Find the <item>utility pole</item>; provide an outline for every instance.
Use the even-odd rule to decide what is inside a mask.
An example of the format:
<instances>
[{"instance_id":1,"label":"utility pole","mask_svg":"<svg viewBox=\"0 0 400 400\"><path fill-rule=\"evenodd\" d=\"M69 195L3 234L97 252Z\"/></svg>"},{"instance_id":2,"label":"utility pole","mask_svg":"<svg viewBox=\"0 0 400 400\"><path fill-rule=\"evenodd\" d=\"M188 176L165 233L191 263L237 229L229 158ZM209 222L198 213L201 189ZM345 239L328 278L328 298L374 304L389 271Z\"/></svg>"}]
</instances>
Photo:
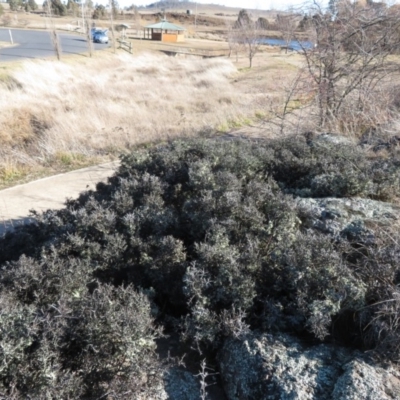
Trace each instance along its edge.
<instances>
[{"instance_id":1,"label":"utility pole","mask_svg":"<svg viewBox=\"0 0 400 400\"><path fill-rule=\"evenodd\" d=\"M85 35L85 26L84 11L84 0L81 0L81 5L82 21L82 26L83 32Z\"/></svg>"},{"instance_id":2,"label":"utility pole","mask_svg":"<svg viewBox=\"0 0 400 400\"><path fill-rule=\"evenodd\" d=\"M50 34L54 49L58 60L61 60L61 51L59 39L57 34L55 25L53 24L51 6L51 0L47 0L47 11L49 20L50 28Z\"/></svg>"},{"instance_id":3,"label":"utility pole","mask_svg":"<svg viewBox=\"0 0 400 400\"><path fill-rule=\"evenodd\" d=\"M90 19L91 21L90 14L89 14L85 21L84 1L85 0L81 0L82 10L82 21L84 36L86 33L86 37L88 46L89 56L92 57L93 53L93 49L91 28Z\"/></svg>"},{"instance_id":4,"label":"utility pole","mask_svg":"<svg viewBox=\"0 0 400 400\"><path fill-rule=\"evenodd\" d=\"M111 27L112 35L113 49L113 53L116 53L116 49L115 36L114 32L113 17L113 5L112 0L109 0L110 16Z\"/></svg>"},{"instance_id":5,"label":"utility pole","mask_svg":"<svg viewBox=\"0 0 400 400\"><path fill-rule=\"evenodd\" d=\"M198 4L196 0L195 15L195 36L197 36L197 4Z\"/></svg>"}]
</instances>

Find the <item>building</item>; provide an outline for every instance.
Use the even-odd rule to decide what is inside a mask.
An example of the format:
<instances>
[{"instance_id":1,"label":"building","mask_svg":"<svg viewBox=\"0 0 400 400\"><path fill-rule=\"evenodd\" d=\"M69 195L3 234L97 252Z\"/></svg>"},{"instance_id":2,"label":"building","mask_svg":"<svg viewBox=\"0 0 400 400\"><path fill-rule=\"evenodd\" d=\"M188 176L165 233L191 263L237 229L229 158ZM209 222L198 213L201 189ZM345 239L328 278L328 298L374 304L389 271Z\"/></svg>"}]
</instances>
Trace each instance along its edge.
<instances>
[{"instance_id":1,"label":"building","mask_svg":"<svg viewBox=\"0 0 400 400\"><path fill-rule=\"evenodd\" d=\"M154 24L149 25L145 27L145 39L166 42L184 42L184 34L185 28L175 25L163 19L161 22Z\"/></svg>"}]
</instances>

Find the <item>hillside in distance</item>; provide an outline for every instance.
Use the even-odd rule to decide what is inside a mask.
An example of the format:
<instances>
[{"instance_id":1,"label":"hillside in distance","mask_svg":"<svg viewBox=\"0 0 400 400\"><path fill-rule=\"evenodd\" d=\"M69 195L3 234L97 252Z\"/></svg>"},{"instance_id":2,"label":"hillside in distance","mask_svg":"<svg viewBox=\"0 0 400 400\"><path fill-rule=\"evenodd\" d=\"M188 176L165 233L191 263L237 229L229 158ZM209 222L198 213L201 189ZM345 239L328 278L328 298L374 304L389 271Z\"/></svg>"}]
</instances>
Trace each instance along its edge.
<instances>
[{"instance_id":1,"label":"hillside in distance","mask_svg":"<svg viewBox=\"0 0 400 400\"><path fill-rule=\"evenodd\" d=\"M225 17L237 17L240 9L245 8L253 13L254 15L268 17L273 17L277 14L275 10L269 10L253 9L245 7L233 7L216 4L203 4L190 1L158 1L145 6L139 7L141 13L146 12L146 10L156 11L160 11L164 8L166 12L185 12L190 9L193 14L195 14L197 10L197 14L201 15Z\"/></svg>"}]
</instances>

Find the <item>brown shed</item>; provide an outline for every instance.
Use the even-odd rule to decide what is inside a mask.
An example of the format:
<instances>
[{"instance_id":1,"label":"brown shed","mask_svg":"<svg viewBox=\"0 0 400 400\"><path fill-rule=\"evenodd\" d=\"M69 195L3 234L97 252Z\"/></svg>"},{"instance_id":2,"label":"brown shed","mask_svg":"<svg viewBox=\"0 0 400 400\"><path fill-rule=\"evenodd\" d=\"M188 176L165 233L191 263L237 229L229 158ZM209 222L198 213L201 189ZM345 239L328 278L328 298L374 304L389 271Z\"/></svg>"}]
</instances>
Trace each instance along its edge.
<instances>
[{"instance_id":1,"label":"brown shed","mask_svg":"<svg viewBox=\"0 0 400 400\"><path fill-rule=\"evenodd\" d=\"M145 27L145 38L147 39L166 42L184 42L184 34L185 28L175 25L163 19L161 22L154 24L149 25Z\"/></svg>"}]
</instances>

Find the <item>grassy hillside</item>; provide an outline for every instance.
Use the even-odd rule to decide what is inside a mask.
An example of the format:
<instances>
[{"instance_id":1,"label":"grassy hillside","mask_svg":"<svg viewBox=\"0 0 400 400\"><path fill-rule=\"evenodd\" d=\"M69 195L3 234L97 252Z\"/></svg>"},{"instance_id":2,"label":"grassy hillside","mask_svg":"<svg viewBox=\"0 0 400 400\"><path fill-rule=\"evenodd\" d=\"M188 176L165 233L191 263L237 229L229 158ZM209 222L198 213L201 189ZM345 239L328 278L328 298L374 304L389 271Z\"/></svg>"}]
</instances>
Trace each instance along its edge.
<instances>
[{"instance_id":1,"label":"grassy hillside","mask_svg":"<svg viewBox=\"0 0 400 400\"><path fill-rule=\"evenodd\" d=\"M114 157L136 145L216 132L224 133L256 122L265 115L265 109L273 97L278 95L278 82L295 73L296 67L291 65L292 59L272 59L266 52L264 61L252 71L237 68L230 59L188 59L168 57L156 53L142 52L134 57L126 54L113 55L108 53L100 54L93 59L82 57L67 59L62 62L48 60L9 64L4 64L0 78L0 185L6 185L42 169L49 171L77 167L96 162L105 157Z\"/></svg>"}]
</instances>

